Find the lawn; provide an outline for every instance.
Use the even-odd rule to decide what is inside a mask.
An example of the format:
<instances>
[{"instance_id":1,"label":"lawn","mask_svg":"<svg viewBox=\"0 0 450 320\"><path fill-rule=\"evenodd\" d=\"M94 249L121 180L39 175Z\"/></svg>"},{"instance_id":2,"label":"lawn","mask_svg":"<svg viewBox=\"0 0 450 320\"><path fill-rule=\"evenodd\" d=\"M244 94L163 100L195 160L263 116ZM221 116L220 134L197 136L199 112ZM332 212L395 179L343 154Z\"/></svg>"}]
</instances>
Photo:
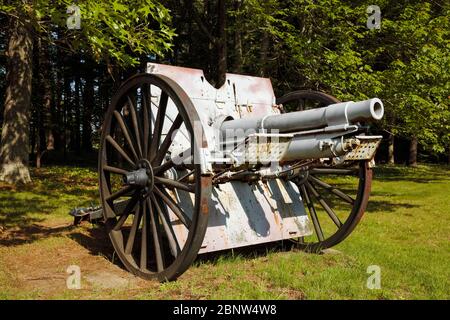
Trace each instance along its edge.
<instances>
[{"instance_id":1,"label":"lawn","mask_svg":"<svg viewBox=\"0 0 450 320\"><path fill-rule=\"evenodd\" d=\"M71 226L72 220L67 214L71 208L97 203L97 176L95 170L87 168L57 167L33 170L33 184L19 189L0 183L0 299L120 299L353 299L450 299L450 171L448 166L422 165L414 169L403 167L376 167L369 208L364 218L349 238L325 254L310 254L295 250L267 248L266 252L256 254L229 252L196 262L178 281L162 284L136 278L122 269L102 228L88 224L76 227ZM81 267L81 290L69 290L66 285L67 269L71 264ZM368 277L367 268L373 265L379 266L381 273L381 288L370 290L366 285Z\"/></svg>"}]
</instances>

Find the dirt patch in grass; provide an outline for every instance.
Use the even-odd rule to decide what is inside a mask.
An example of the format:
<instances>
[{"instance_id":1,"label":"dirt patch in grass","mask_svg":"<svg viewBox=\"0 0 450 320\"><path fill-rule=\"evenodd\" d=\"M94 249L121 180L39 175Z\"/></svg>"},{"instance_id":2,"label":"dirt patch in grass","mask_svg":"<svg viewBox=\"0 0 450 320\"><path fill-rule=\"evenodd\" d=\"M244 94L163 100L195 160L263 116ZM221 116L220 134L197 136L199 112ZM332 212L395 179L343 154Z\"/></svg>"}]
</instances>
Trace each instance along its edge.
<instances>
[{"instance_id":1,"label":"dirt patch in grass","mask_svg":"<svg viewBox=\"0 0 450 320\"><path fill-rule=\"evenodd\" d=\"M131 289L131 297L134 289L159 286L151 281L145 281L135 277L120 266L119 262L114 259L113 250L104 231L99 228L89 226L73 227L70 223L62 224L36 224L23 229L8 230L1 235L0 242L3 246L0 250L4 268L8 269L14 280L13 297L19 297L23 293L27 293L30 298L37 298L46 299L58 297L101 298L103 294L96 296L101 291L106 289L110 293ZM81 273L81 290L68 290L66 281L69 276L67 270L71 265L79 266ZM130 298L130 294L126 294L120 298Z\"/></svg>"}]
</instances>

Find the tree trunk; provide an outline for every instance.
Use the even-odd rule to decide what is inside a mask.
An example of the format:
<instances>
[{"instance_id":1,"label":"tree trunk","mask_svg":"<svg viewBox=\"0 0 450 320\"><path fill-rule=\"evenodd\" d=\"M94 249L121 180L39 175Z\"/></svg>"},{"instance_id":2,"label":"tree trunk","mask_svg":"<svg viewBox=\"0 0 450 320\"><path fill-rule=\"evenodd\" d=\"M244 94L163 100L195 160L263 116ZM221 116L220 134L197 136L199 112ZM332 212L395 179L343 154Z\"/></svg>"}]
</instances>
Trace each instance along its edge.
<instances>
[{"instance_id":1,"label":"tree trunk","mask_svg":"<svg viewBox=\"0 0 450 320\"><path fill-rule=\"evenodd\" d=\"M260 76L262 77L266 76L267 65L268 61L269 40L269 35L264 30L262 41L262 45L260 59Z\"/></svg>"},{"instance_id":2,"label":"tree trunk","mask_svg":"<svg viewBox=\"0 0 450 320\"><path fill-rule=\"evenodd\" d=\"M27 183L31 182L28 166L29 156L29 116L32 81L32 63L33 43L30 22L24 18L19 19L15 18L11 18L10 33L7 55L8 61L7 85L5 94L4 119L0 147L0 179L9 183Z\"/></svg>"},{"instance_id":3,"label":"tree trunk","mask_svg":"<svg viewBox=\"0 0 450 320\"><path fill-rule=\"evenodd\" d=\"M413 167L417 167L417 154L418 142L417 137L413 136L411 139L410 143L409 154L409 166Z\"/></svg>"},{"instance_id":4,"label":"tree trunk","mask_svg":"<svg viewBox=\"0 0 450 320\"><path fill-rule=\"evenodd\" d=\"M234 72L237 73L241 73L242 71L243 52L242 47L242 36L240 27L238 25L239 21L235 19L234 40L234 48L235 52L234 63ZM235 3L235 10L237 13L240 9L242 4L242 0L236 0Z\"/></svg>"},{"instance_id":5,"label":"tree trunk","mask_svg":"<svg viewBox=\"0 0 450 320\"><path fill-rule=\"evenodd\" d=\"M217 60L216 88L220 88L224 84L226 79L227 65L227 45L226 26L227 28L226 20L226 0L218 0L218 37L216 42Z\"/></svg>"},{"instance_id":6,"label":"tree trunk","mask_svg":"<svg viewBox=\"0 0 450 320\"><path fill-rule=\"evenodd\" d=\"M81 83L80 74L77 70L75 77L75 84L74 88L75 90L74 95L75 93L74 100L75 122L72 128L72 134L71 141L73 141L72 150L79 154L81 147L81 105L80 101ZM77 61L79 61L78 56L77 57Z\"/></svg>"},{"instance_id":7,"label":"tree trunk","mask_svg":"<svg viewBox=\"0 0 450 320\"><path fill-rule=\"evenodd\" d=\"M71 84L72 78L70 77L68 69L64 67L63 78L64 76L64 98L63 103L64 107L62 111L63 115L62 114L63 120L63 139L62 137L63 145L63 158L65 162L67 158L67 149L70 143L69 126L68 128L69 120L69 113L71 109L72 101L71 97L72 95ZM64 58L63 65L66 66L68 63L69 57L66 55Z\"/></svg>"},{"instance_id":8,"label":"tree trunk","mask_svg":"<svg viewBox=\"0 0 450 320\"><path fill-rule=\"evenodd\" d=\"M35 96L37 96L37 117L36 117L39 135L39 137L36 142L36 168L41 168L42 163L42 159L45 153L50 150L54 150L54 137L52 127L52 103L51 72L51 65L49 55L48 46L39 37L35 43L35 53L37 56L36 67L37 81L33 82L36 86L37 92L35 92Z\"/></svg>"},{"instance_id":9,"label":"tree trunk","mask_svg":"<svg viewBox=\"0 0 450 320\"><path fill-rule=\"evenodd\" d=\"M92 151L92 144L91 140L92 132L91 124L92 120L92 112L95 106L94 97L94 89L93 68L89 68L86 71L86 75L83 96L83 109L82 132L82 148L84 152L88 153Z\"/></svg>"},{"instance_id":10,"label":"tree trunk","mask_svg":"<svg viewBox=\"0 0 450 320\"><path fill-rule=\"evenodd\" d=\"M54 150L54 137L52 127L52 97L51 78L52 80L51 71L51 66L48 46L40 41L40 46L39 50L40 62L39 64L41 69L40 76L41 74L42 96L43 100L42 103L43 125L45 137L45 150Z\"/></svg>"},{"instance_id":11,"label":"tree trunk","mask_svg":"<svg viewBox=\"0 0 450 320\"><path fill-rule=\"evenodd\" d=\"M42 109L43 99L42 94L43 90L40 63L40 37L34 37L33 42L33 58L32 62L33 74L38 75L32 78L32 92L34 92L31 98L31 122L33 122L36 130L33 130L36 135L33 140L35 141L35 145L36 167L38 170L41 166L40 158L45 144L45 133L43 123L43 107Z\"/></svg>"},{"instance_id":12,"label":"tree trunk","mask_svg":"<svg viewBox=\"0 0 450 320\"><path fill-rule=\"evenodd\" d=\"M64 123L64 106L63 102L64 88L64 70L65 66L63 62L64 55L61 47L57 47L56 56L55 80L54 89L54 124L53 129L54 133L55 147L56 150L61 150L63 145L63 133L64 127L62 126ZM57 32L58 38L61 38L59 29Z\"/></svg>"},{"instance_id":13,"label":"tree trunk","mask_svg":"<svg viewBox=\"0 0 450 320\"><path fill-rule=\"evenodd\" d=\"M395 164L394 147L395 137L392 133L389 138L388 145L388 164Z\"/></svg>"},{"instance_id":14,"label":"tree trunk","mask_svg":"<svg viewBox=\"0 0 450 320\"><path fill-rule=\"evenodd\" d=\"M235 57L235 61L234 72L238 73L242 73L242 69L243 63L242 64L243 59L242 40L241 31L236 29L235 34L235 51L236 49Z\"/></svg>"},{"instance_id":15,"label":"tree trunk","mask_svg":"<svg viewBox=\"0 0 450 320\"><path fill-rule=\"evenodd\" d=\"M447 156L448 156L447 160L447 164L449 164L450 166L450 147L449 145Z\"/></svg>"}]
</instances>

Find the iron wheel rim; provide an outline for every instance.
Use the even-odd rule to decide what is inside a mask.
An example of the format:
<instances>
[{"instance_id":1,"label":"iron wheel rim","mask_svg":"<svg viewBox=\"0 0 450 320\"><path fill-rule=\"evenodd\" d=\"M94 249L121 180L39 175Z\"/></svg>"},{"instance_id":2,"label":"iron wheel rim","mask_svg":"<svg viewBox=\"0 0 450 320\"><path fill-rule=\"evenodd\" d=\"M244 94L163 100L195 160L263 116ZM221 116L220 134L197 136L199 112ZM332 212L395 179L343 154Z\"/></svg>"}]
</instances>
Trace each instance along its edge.
<instances>
[{"instance_id":1,"label":"iron wheel rim","mask_svg":"<svg viewBox=\"0 0 450 320\"><path fill-rule=\"evenodd\" d=\"M179 244L179 251L175 249L177 240L169 212L174 212L168 203L173 202L185 213L180 204L181 200L177 202L171 195L166 184L168 179L164 175L175 166L153 173L159 183L155 182L155 187L148 191L130 189L132 194L128 203L137 202L139 208L128 208L125 221L132 215L133 220L132 229L135 219L141 219L136 222L135 233L131 246L131 253L128 243L131 231L125 238L125 222L120 221L124 215L114 217L115 204L111 197L114 193L110 175L118 173L112 171L108 156L114 148L111 143L112 131L119 128L124 137L123 124L127 121L120 122L117 112L124 113L125 99L129 98L131 92L141 92L139 111L137 102L129 108L131 123L139 112L141 116L136 128L134 124L130 125L131 129L125 126L131 139L122 137L122 149L129 143L126 152L129 159L121 158L132 167L128 160L135 163L144 159L153 164L152 171L157 170L169 162L166 158L172 141L168 141L170 145L164 147L165 152L161 151L168 135L162 139L168 105L177 107L178 114L169 127L184 127L191 138L191 153L194 158L200 156L200 149L207 145L202 131L194 130L194 126L200 122L192 102L180 86L165 76L159 75L141 74L128 79L120 88L113 98L105 118L99 155L99 179L100 193L107 230L115 250L121 261L130 272L145 279L157 279L161 281L174 280L186 270L195 259L202 244L208 221L207 203L211 186L211 177L202 175L200 165L195 163L191 166L193 183L188 184L194 199L193 210L189 225L185 225L188 234L183 246ZM145 88L160 88L158 109L153 115L152 92L145 98L147 92ZM141 232L140 259L134 254L137 232ZM166 254L167 242L173 259L163 258L161 268L161 255ZM154 265L150 265L152 253L148 245L154 244ZM158 236L160 240L160 253L157 254L156 244ZM158 114L161 109L164 116L162 120L158 122ZM160 133L156 133L157 123L162 121ZM149 242L143 240L143 233L146 239L152 237ZM167 101L164 108L163 95ZM131 108L135 108L134 117ZM141 147L137 145L141 139ZM142 248L147 249L145 255ZM167 227L171 227L172 232Z\"/></svg>"},{"instance_id":2,"label":"iron wheel rim","mask_svg":"<svg viewBox=\"0 0 450 320\"><path fill-rule=\"evenodd\" d=\"M356 190L356 197L354 197L352 205L347 217L343 223L338 217L340 225L335 232L328 236L322 235L322 240L319 235L321 228L316 209L318 204L326 212L334 222L330 215L334 212L332 208L321 195L327 190L332 194L331 188L325 188L324 185L332 186L319 179L317 174L318 170L327 168L313 167L307 171L307 178L300 183L294 180L290 180L297 185L300 194L305 205L305 209L313 225L313 238L317 241L304 242L302 238L295 242L299 249L309 252L317 252L334 246L341 242L349 236L358 224L363 216L367 206L370 193L373 173L368 161L354 161L353 164L357 165L357 172L358 184ZM304 101L314 101L319 104L314 107L321 107L340 102L338 99L332 96L318 91L306 90L298 90L285 95L277 100L277 104L284 104L296 102L300 106L304 106L308 104ZM327 212L318 198L321 198L332 212ZM339 193L339 188L333 188L335 192ZM315 222L313 218L314 214L319 222ZM330 168L340 169L336 167L327 167ZM304 100L300 104L299 100ZM315 198L316 206L313 200ZM319 197L315 196L319 193Z\"/></svg>"}]
</instances>

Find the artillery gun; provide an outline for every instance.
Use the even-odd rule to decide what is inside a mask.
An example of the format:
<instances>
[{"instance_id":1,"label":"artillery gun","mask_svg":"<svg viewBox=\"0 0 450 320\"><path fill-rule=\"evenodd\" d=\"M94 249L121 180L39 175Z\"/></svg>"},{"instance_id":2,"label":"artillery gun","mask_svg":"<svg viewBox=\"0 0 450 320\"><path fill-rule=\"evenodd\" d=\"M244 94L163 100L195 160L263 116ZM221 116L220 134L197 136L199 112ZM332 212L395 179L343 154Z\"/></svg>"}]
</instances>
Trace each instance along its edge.
<instances>
[{"instance_id":1,"label":"artillery gun","mask_svg":"<svg viewBox=\"0 0 450 320\"><path fill-rule=\"evenodd\" d=\"M369 136L367 124L382 119L384 111L382 102L376 98L358 102L340 102L334 97L315 91L295 91L276 100L270 79L233 74L227 74L225 83L219 90L210 85L200 70L150 63L145 74L136 75L125 82L114 96L105 118L99 154L99 182L102 208L90 212L92 219L102 217L117 255L130 272L144 278L166 281L175 279L185 271L199 254L282 240L293 240L302 249L315 252L334 246L348 236L359 222L366 208L371 187L373 158L381 140L381 136ZM284 112L290 108L298 111Z\"/></svg>"}]
</instances>

